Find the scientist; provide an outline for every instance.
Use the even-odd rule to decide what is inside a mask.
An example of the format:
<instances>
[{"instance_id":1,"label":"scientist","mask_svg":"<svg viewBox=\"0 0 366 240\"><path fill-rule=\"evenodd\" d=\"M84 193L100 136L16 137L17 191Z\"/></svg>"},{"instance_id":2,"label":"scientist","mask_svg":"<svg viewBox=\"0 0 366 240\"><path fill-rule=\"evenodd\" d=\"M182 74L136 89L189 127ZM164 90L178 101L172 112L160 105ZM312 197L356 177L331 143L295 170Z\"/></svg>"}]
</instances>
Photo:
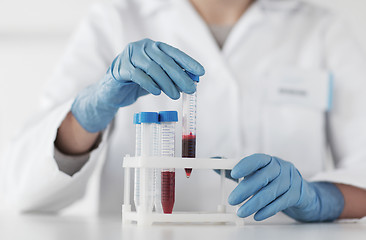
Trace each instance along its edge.
<instances>
[{"instance_id":1,"label":"scientist","mask_svg":"<svg viewBox=\"0 0 366 240\"><path fill-rule=\"evenodd\" d=\"M180 110L180 92L192 93L196 91L192 81L182 69L203 77L198 86L197 155L203 157L220 156L242 159L232 171L232 178L244 178L230 194L228 201L233 205L242 204L237 213L240 217L254 216L256 220L263 220L281 211L294 219L305 222L330 221L340 218L361 217L366 211L354 210L362 204L362 199L354 196L365 194L366 182L366 108L366 59L360 48L353 40L346 26L328 11L299 0L121 0L107 6L97 5L82 24L53 78L49 82L42 100L42 112L30 122L14 143L7 160L8 164L6 183L9 198L16 208L23 212L56 212L70 205L83 197L92 176L99 176L98 208L100 214L120 214L122 199L122 156L134 152L132 117L136 111ZM177 173L178 190L175 210L199 210L214 209L218 199L215 173L194 170L191 179L187 180Z\"/></svg>"}]
</instances>

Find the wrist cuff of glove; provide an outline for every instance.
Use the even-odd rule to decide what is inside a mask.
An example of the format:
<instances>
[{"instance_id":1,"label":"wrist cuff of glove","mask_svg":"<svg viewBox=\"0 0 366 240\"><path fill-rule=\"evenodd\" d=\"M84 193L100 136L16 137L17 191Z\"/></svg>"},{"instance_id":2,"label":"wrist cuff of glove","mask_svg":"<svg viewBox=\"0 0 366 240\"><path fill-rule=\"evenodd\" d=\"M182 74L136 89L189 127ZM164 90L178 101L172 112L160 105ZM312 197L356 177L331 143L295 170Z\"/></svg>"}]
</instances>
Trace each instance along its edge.
<instances>
[{"instance_id":1,"label":"wrist cuff of glove","mask_svg":"<svg viewBox=\"0 0 366 240\"><path fill-rule=\"evenodd\" d=\"M310 183L304 180L303 183L302 190L303 194L307 196L306 200L307 199L311 199L311 201L300 201L296 207L289 208L283 211L284 213L297 220L301 222L327 222L336 220L341 214L344 208L344 199L343 195L340 191L337 186L332 183L326 182L312 182Z\"/></svg>"},{"instance_id":2,"label":"wrist cuff of glove","mask_svg":"<svg viewBox=\"0 0 366 240\"><path fill-rule=\"evenodd\" d=\"M87 131L91 133L95 133L104 130L113 119L118 109L103 109L99 108L97 104L91 104L78 98L76 98L71 108L71 112L80 125Z\"/></svg>"},{"instance_id":3,"label":"wrist cuff of glove","mask_svg":"<svg viewBox=\"0 0 366 240\"><path fill-rule=\"evenodd\" d=\"M320 207L319 210L319 216L318 221L333 221L337 219L341 214L344 208L344 196L335 184L327 182L314 182L310 183L314 188L317 193L319 200Z\"/></svg>"}]
</instances>

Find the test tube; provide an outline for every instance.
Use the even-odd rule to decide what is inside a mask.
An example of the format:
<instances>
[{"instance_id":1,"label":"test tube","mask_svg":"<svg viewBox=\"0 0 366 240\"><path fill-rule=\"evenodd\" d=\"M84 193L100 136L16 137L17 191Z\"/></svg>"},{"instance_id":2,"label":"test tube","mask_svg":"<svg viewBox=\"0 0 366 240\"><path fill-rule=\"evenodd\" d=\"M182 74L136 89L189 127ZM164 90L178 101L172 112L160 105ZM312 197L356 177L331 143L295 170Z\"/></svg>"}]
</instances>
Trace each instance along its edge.
<instances>
[{"instance_id":1,"label":"test tube","mask_svg":"<svg viewBox=\"0 0 366 240\"><path fill-rule=\"evenodd\" d=\"M197 91L192 94L182 93L183 108L182 117L182 157L187 158L196 158L196 113L197 95ZM186 72L194 82L196 86L199 81L199 77L188 72ZM191 168L185 168L186 176L188 178L190 177L192 170Z\"/></svg>"},{"instance_id":2,"label":"test tube","mask_svg":"<svg viewBox=\"0 0 366 240\"><path fill-rule=\"evenodd\" d=\"M135 136L136 134L135 141L136 141L135 146L135 155L136 157L141 156L141 123L139 117L140 114L139 113L135 113L133 118L133 122L135 126ZM140 205L140 181L140 170L139 168L135 168L135 172L134 181L135 182L134 187L134 202L136 207Z\"/></svg>"},{"instance_id":3,"label":"test tube","mask_svg":"<svg viewBox=\"0 0 366 240\"><path fill-rule=\"evenodd\" d=\"M158 152L158 113L152 112L141 112L139 117L141 126L141 157L153 156L157 156ZM154 182L155 184L154 175L154 169L150 168L140 168L139 181L140 190L139 203L136 207L138 212L152 212L154 205Z\"/></svg>"},{"instance_id":4,"label":"test tube","mask_svg":"<svg viewBox=\"0 0 366 240\"><path fill-rule=\"evenodd\" d=\"M178 119L178 113L175 111L163 111L159 112L160 132L160 156L173 157L175 156L175 126ZM169 169L162 169L161 174L161 204L164 214L171 214L174 206L175 200L175 171L174 167Z\"/></svg>"}]
</instances>

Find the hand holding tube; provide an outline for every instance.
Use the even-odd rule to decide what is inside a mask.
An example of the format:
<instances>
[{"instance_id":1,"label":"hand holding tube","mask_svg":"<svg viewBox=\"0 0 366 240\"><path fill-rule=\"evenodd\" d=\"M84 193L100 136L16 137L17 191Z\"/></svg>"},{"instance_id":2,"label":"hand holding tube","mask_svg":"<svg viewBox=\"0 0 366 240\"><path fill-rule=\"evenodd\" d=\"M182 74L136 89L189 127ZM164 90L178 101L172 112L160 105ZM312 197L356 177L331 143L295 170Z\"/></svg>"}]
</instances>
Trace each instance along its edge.
<instances>
[{"instance_id":1,"label":"hand holding tube","mask_svg":"<svg viewBox=\"0 0 366 240\"><path fill-rule=\"evenodd\" d=\"M181 51L173 47L161 42L155 42L149 39L145 39L140 41L131 43L127 46L121 54L116 57L102 80L88 87L79 93L72 106L71 112L84 129L90 132L97 132L102 130L109 124L120 107L127 106L134 103L138 98L149 93L155 95L159 95L162 91L168 96L173 99L178 99L180 96L180 92L192 93L196 91L194 82L182 69L199 76L204 75L204 68L196 61Z\"/></svg>"}]
</instances>

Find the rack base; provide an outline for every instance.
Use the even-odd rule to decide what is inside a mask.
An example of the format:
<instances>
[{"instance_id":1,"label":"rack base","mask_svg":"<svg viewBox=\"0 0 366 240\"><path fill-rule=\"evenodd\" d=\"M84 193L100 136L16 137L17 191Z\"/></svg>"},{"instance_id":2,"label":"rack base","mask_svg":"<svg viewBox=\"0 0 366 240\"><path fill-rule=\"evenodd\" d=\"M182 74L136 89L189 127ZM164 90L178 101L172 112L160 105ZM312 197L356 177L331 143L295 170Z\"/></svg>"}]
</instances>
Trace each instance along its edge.
<instances>
[{"instance_id":1,"label":"rack base","mask_svg":"<svg viewBox=\"0 0 366 240\"><path fill-rule=\"evenodd\" d=\"M189 224L194 223L219 223L223 224L230 223L240 226L244 225L244 220L232 213L219 213L215 212L211 213L189 212L191 213L183 212L175 212L171 214L166 214L151 212L153 213L138 213L135 211L131 211L130 206L123 205L122 210L122 224L130 224L137 223L137 225L149 226L155 223L185 223Z\"/></svg>"}]
</instances>

